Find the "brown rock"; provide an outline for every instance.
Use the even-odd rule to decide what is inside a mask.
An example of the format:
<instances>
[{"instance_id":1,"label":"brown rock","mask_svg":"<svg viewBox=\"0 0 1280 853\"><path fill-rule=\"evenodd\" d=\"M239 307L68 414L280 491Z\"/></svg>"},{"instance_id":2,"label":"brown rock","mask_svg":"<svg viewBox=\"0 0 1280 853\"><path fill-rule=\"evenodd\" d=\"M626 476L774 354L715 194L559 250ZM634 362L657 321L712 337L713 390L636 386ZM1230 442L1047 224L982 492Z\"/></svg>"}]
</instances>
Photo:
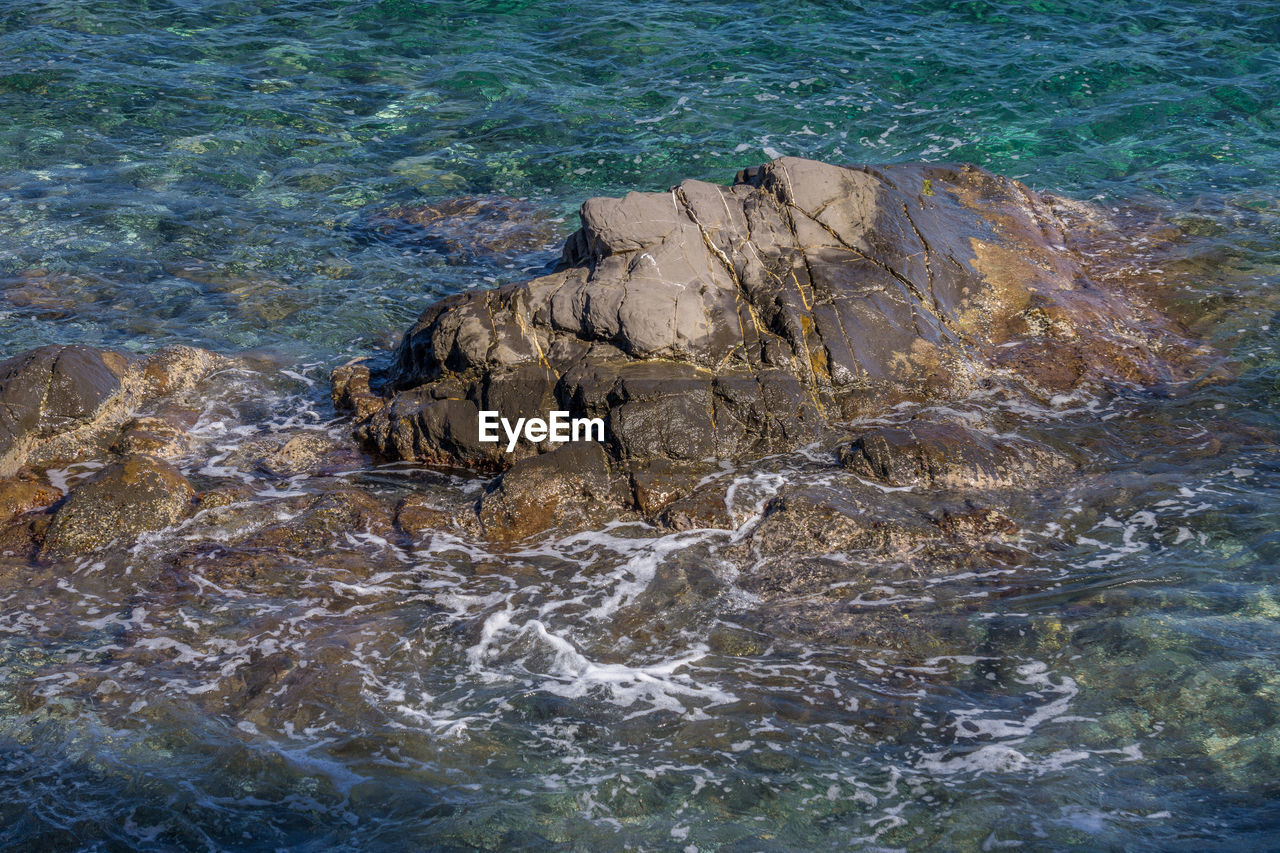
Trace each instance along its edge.
<instances>
[{"instance_id":1,"label":"brown rock","mask_svg":"<svg viewBox=\"0 0 1280 853\"><path fill-rule=\"evenodd\" d=\"M971 505L963 509L944 510L938 522L939 527L950 538L963 541L973 541L997 534L1013 535L1017 533L1018 527L1011 519L997 510L987 507Z\"/></svg>"},{"instance_id":2,"label":"brown rock","mask_svg":"<svg viewBox=\"0 0 1280 853\"><path fill-rule=\"evenodd\" d=\"M597 443L570 444L549 453L522 460L506 471L480 500L478 514L485 536L503 541L522 539L565 523L586 523L610 510L616 511L622 501L622 489L613 480L607 455Z\"/></svg>"},{"instance_id":3,"label":"brown rock","mask_svg":"<svg viewBox=\"0 0 1280 853\"><path fill-rule=\"evenodd\" d=\"M184 454L188 448L187 431L167 419L152 417L133 418L123 428L112 449L123 455L144 454L166 459L176 458Z\"/></svg>"},{"instance_id":4,"label":"brown rock","mask_svg":"<svg viewBox=\"0 0 1280 853\"><path fill-rule=\"evenodd\" d=\"M406 497L401 501L396 510L395 523L400 530L412 536L416 536L436 530L446 529L452 526L453 518L451 512L435 507L425 496L414 494Z\"/></svg>"},{"instance_id":5,"label":"brown rock","mask_svg":"<svg viewBox=\"0 0 1280 853\"><path fill-rule=\"evenodd\" d=\"M701 476L707 472L707 466L676 463L659 457L646 465L638 466L630 472L630 479L633 505L646 517L656 518L663 509L677 500L688 495L696 485Z\"/></svg>"},{"instance_id":6,"label":"brown rock","mask_svg":"<svg viewBox=\"0 0 1280 853\"><path fill-rule=\"evenodd\" d=\"M393 519L389 508L374 496L360 489L347 486L338 486L320 494L291 500L288 504L293 515L287 520L269 524L238 544L254 548L278 548L290 554L301 556L327 555L348 549L347 535L370 534L386 539L394 537Z\"/></svg>"},{"instance_id":7,"label":"brown rock","mask_svg":"<svg viewBox=\"0 0 1280 853\"><path fill-rule=\"evenodd\" d=\"M908 507L875 500L849 492L820 487L792 486L785 488L765 505L763 517L751 535L751 545L756 554L765 557L823 554L853 550L873 550L883 555L904 552L920 542L937 536L936 528L927 518Z\"/></svg>"},{"instance_id":8,"label":"brown rock","mask_svg":"<svg viewBox=\"0 0 1280 853\"><path fill-rule=\"evenodd\" d=\"M20 514L49 506L61 497L60 493L50 486L31 480L16 478L0 479L0 521L6 521Z\"/></svg>"},{"instance_id":9,"label":"brown rock","mask_svg":"<svg viewBox=\"0 0 1280 853\"><path fill-rule=\"evenodd\" d=\"M916 420L899 426L877 428L858 437L839 451L840 464L856 474L894 486L916 485L941 488L1022 488L1066 473L1076 467L1069 459L1045 445L1019 438L1004 437L996 438L962 425Z\"/></svg>"},{"instance_id":10,"label":"brown rock","mask_svg":"<svg viewBox=\"0 0 1280 853\"><path fill-rule=\"evenodd\" d=\"M128 545L141 533L162 529L178 522L190 513L195 492L180 472L167 463L149 456L133 456L110 465L73 490L64 503L58 508L44 540L41 556L46 559L60 559L102 550L114 544Z\"/></svg>"},{"instance_id":11,"label":"brown rock","mask_svg":"<svg viewBox=\"0 0 1280 853\"><path fill-rule=\"evenodd\" d=\"M255 490L247 484L234 484L204 491L199 496L199 508L203 510L220 508L247 501L253 498Z\"/></svg>"},{"instance_id":12,"label":"brown rock","mask_svg":"<svg viewBox=\"0 0 1280 853\"><path fill-rule=\"evenodd\" d=\"M1119 285L1091 280L1098 254L1075 250L1081 234L1114 230L1100 210L1040 194L976 168L919 164L855 169L786 157L741 174L730 188L689 180L666 193L632 193L621 199L589 199L581 210L582 226L566 243L558 271L531 281L457 294L428 307L394 353L390 367L366 377L348 369L335 375L335 395L358 411L361 439L386 456L497 469L539 448L524 446L511 458L475 441L477 411L503 399L516 416L542 416L553 403L575 416L607 418L607 451L627 468L663 460L745 459L799 446L852 415L883 411L901 401L959 396L985 383L1000 382L1031 396L1084 386L1096 388L1177 382L1198 373L1202 358L1172 323Z\"/></svg>"},{"instance_id":13,"label":"brown rock","mask_svg":"<svg viewBox=\"0 0 1280 853\"><path fill-rule=\"evenodd\" d=\"M712 484L695 490L690 494L675 501L665 507L659 518L660 523L675 530L682 530L708 528L717 529L733 529L737 526L726 502L726 491L724 485Z\"/></svg>"}]
</instances>

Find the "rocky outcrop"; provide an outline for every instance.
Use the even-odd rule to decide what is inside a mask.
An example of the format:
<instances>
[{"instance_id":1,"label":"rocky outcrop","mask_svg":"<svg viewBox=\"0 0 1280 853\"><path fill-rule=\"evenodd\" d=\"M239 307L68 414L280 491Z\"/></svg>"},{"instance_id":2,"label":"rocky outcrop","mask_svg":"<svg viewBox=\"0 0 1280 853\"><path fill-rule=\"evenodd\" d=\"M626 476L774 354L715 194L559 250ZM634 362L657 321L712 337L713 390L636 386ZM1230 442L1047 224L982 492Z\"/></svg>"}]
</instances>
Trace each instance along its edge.
<instances>
[{"instance_id":1,"label":"rocky outcrop","mask_svg":"<svg viewBox=\"0 0 1280 853\"><path fill-rule=\"evenodd\" d=\"M161 399L188 390L227 360L210 352L183 346L168 347L148 356L81 345L49 345L18 354L0 364L0 556L40 556L51 561L101 550L113 544L129 545L140 533L170 525L187 514L194 492L183 476L162 458L178 457L188 450L187 436L179 414L135 416L139 409L154 407ZM53 467L86 463L106 466L49 511L62 494L42 472Z\"/></svg>"},{"instance_id":2,"label":"rocky outcrop","mask_svg":"<svg viewBox=\"0 0 1280 853\"><path fill-rule=\"evenodd\" d=\"M852 169L787 157L742 173L730 188L690 180L666 193L632 193L621 199L591 199L582 208L582 228L567 241L559 271L531 281L451 296L426 309L382 371L350 366L335 374L335 397L361 415L360 436L390 457L499 469L552 446L523 444L514 457L477 440L476 411L491 408L514 420L558 408L607 421L607 450L614 461L741 459L798 446L832 424L906 400L955 395L1002 381L1045 396L1078 388L1163 383L1183 378L1192 349L1166 319L1126 292L1099 287L1089 278L1091 259L1075 250L1083 232L1109 227L1094 209L1041 194L976 168L918 165Z\"/></svg>"},{"instance_id":3,"label":"rocky outcrop","mask_svg":"<svg viewBox=\"0 0 1280 853\"><path fill-rule=\"evenodd\" d=\"M556 272L530 281L450 296L427 308L382 368L352 363L333 372L334 400L357 415L357 436L370 448L392 458L499 471L557 447L551 441L521 442L514 451L478 440L478 411L495 410L512 421L557 409L606 420L605 452L613 469L633 478L632 503L652 516L689 493L643 472L678 469L683 477L710 460L744 460L809 443L831 426L908 401L952 399L984 388L1046 399L1065 392L1175 383L1191 378L1201 355L1174 324L1133 291L1134 275L1121 284L1100 272L1102 244L1116 245L1113 228L1098 209L1042 194L974 167L916 165L852 168L786 157L741 173L730 187L689 180L668 191L588 200ZM926 428L922 434L881 431L846 452L845 465L881 480L946 484L946 463L929 460L959 441L988 470L1009 473L1041 464L1034 451ZM891 471L887 443L914 446Z\"/></svg>"}]
</instances>

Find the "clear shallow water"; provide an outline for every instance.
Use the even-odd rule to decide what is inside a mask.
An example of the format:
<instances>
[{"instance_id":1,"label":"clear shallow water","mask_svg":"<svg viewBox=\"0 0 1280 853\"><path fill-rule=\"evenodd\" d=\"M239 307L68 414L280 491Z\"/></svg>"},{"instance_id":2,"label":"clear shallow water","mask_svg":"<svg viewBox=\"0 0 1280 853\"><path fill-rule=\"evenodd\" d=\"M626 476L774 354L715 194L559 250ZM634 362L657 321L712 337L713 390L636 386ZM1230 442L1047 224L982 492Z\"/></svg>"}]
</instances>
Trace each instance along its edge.
<instances>
[{"instance_id":1,"label":"clear shallow water","mask_svg":"<svg viewBox=\"0 0 1280 853\"><path fill-rule=\"evenodd\" d=\"M91 564L0 596L0 841L18 847L404 848L632 847L636 849L993 848L1269 849L1280 825L1280 653L1275 440L1278 119L1280 16L1270 4L758 4L60 3L0 5L0 347L4 355L53 340L149 348L178 341L233 352L252 347L316 384L248 374L209 403L188 468L206 484L241 478L215 461L252 433L340 428L322 401L327 366L392 340L432 297L540 268L554 252L456 258L366 239L360 223L387 205L494 193L533 200L565 234L585 196L664 187L688 176L722 180L779 152L842 161L967 160L1077 198L1151 205L1196 236L1180 302L1240 368L1235 380L1176 401L1136 397L1038 420L1037 434L1089 449L1090 475L1022 513L1025 561L958 574L892 566L779 601L734 575L733 536L613 529L519 553L485 554L474 542L439 536L408 550L366 537L350 546L363 562L306 565L292 583L227 584L207 565L200 596L161 587L147 571L193 535L233 537L249 521L222 513L141 544L124 577ZM825 476L799 457L737 473L743 521L783 479ZM396 496L410 487L450 495L476 486L423 471L354 474ZM249 485L271 494L328 487L251 475Z\"/></svg>"}]
</instances>

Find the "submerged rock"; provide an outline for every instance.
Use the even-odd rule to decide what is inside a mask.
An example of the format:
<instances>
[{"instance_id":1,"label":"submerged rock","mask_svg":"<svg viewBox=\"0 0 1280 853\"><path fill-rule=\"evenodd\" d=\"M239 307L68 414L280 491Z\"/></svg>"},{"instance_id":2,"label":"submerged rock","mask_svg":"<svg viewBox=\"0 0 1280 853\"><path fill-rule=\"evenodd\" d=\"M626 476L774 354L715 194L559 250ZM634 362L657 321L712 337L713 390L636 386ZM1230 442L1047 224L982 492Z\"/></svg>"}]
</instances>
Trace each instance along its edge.
<instances>
[{"instance_id":1,"label":"submerged rock","mask_svg":"<svg viewBox=\"0 0 1280 853\"><path fill-rule=\"evenodd\" d=\"M13 478L0 481L0 522L7 521L20 514L48 506L55 502L60 495L55 489L37 481L26 479Z\"/></svg>"},{"instance_id":2,"label":"submerged rock","mask_svg":"<svg viewBox=\"0 0 1280 853\"><path fill-rule=\"evenodd\" d=\"M381 210L357 226L358 235L413 251L433 252L444 256L450 263L459 263L487 256L503 257L532 252L550 246L556 237L556 225L547 209L527 200L494 194L481 196L462 196L435 202L395 206Z\"/></svg>"},{"instance_id":3,"label":"submerged rock","mask_svg":"<svg viewBox=\"0 0 1280 853\"><path fill-rule=\"evenodd\" d=\"M304 474L313 475L360 467L363 461L362 454L347 440L341 441L320 430L297 430L291 432L268 435L247 440L228 455L223 464L247 471L257 471L270 477L282 479Z\"/></svg>"},{"instance_id":4,"label":"submerged rock","mask_svg":"<svg viewBox=\"0 0 1280 853\"><path fill-rule=\"evenodd\" d=\"M582 208L582 228L567 241L559 271L527 282L452 295L427 309L356 404L343 374L339 395L362 414L361 437L388 456L500 469L512 461L499 448L474 441L476 411L491 408L510 418L536 416L552 404L577 416L606 418L608 452L615 461L742 459L796 447L838 422L906 400L945 398L1002 380L1032 392L1176 381L1195 352L1170 321L1118 289L1097 286L1058 213L1067 204L1078 221L1080 208L975 168L919 165L856 169L786 157L742 174L731 188L689 180L667 193L632 193L622 199L591 199ZM1091 227L1109 227L1091 208Z\"/></svg>"},{"instance_id":5,"label":"submerged rock","mask_svg":"<svg viewBox=\"0 0 1280 853\"><path fill-rule=\"evenodd\" d=\"M1074 469L1072 461L1044 444L1016 437L993 437L959 424L913 421L900 426L877 428L856 438L839 452L841 464L854 473L895 486L919 485L943 488L999 488L1024 487Z\"/></svg>"},{"instance_id":6,"label":"submerged rock","mask_svg":"<svg viewBox=\"0 0 1280 853\"><path fill-rule=\"evenodd\" d=\"M41 556L46 559L60 559L102 550L132 539L145 532L159 530L176 523L191 512L195 491L183 475L168 463L150 456L137 455L109 465L85 483L77 487L57 510L45 536Z\"/></svg>"}]
</instances>

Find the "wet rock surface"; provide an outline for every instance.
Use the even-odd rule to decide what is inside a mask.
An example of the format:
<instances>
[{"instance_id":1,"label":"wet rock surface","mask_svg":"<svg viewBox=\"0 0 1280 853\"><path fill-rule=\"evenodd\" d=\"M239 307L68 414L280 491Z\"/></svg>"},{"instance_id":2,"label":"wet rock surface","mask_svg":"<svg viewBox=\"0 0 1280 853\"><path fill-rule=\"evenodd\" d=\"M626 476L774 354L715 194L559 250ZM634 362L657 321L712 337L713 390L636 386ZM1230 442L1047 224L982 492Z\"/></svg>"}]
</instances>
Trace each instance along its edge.
<instances>
[{"instance_id":1,"label":"wet rock surface","mask_svg":"<svg viewBox=\"0 0 1280 853\"><path fill-rule=\"evenodd\" d=\"M993 436L957 423L911 421L898 426L876 428L861 435L839 450L840 462L847 470L892 486L967 487L995 489L1022 488L1063 475L1077 467L1067 456L1045 445L1016 436Z\"/></svg>"},{"instance_id":2,"label":"wet rock surface","mask_svg":"<svg viewBox=\"0 0 1280 853\"><path fill-rule=\"evenodd\" d=\"M495 539L521 539L555 526L589 526L617 514L624 498L623 486L612 474L607 456L597 443L569 444L552 452L523 460L506 471L480 499L478 509L479 521L485 533Z\"/></svg>"},{"instance_id":3,"label":"wet rock surface","mask_svg":"<svg viewBox=\"0 0 1280 853\"><path fill-rule=\"evenodd\" d=\"M138 455L113 463L76 489L56 510L44 539L41 556L50 561L105 550L115 545L130 543L143 533L162 529L176 523L190 513L195 491L185 477L170 464L150 456Z\"/></svg>"},{"instance_id":4,"label":"wet rock surface","mask_svg":"<svg viewBox=\"0 0 1280 853\"><path fill-rule=\"evenodd\" d=\"M1116 228L1099 209L1033 191L973 167L918 165L852 168L786 158L741 173L731 187L688 180L670 191L591 199L581 207L582 228L567 240L556 272L526 282L457 294L429 306L386 362L352 363L333 371L334 404L355 414L359 441L385 458L499 471L556 449L555 442L520 440L514 451L478 440L478 413L490 409L513 422L556 410L605 420L605 477L630 484L621 502L650 519L681 527L726 521L712 506L675 507L718 462L742 462L826 439L850 422L885 415L900 406L948 402L983 393L1040 405L1066 395L1156 386L1165 391L1205 374L1208 354L1145 298L1141 273L1118 281L1100 259L1116 248ZM1061 452L1012 435L994 436L958 423L918 423L869 428L838 451L847 470L890 486L1013 488L1067 473L1076 464ZM507 501L499 524L490 498L486 528L527 535L564 520L535 501ZM543 487L555 493L554 475L542 474Z\"/></svg>"},{"instance_id":5,"label":"wet rock surface","mask_svg":"<svg viewBox=\"0 0 1280 853\"><path fill-rule=\"evenodd\" d=\"M104 450L128 415L148 400L188 388L220 365L221 358L207 351L181 346L166 348L146 358L123 352L76 345L68 346L49 345L17 355L0 364L0 477L13 475L23 466L86 458Z\"/></svg>"},{"instance_id":6,"label":"wet rock surface","mask_svg":"<svg viewBox=\"0 0 1280 853\"><path fill-rule=\"evenodd\" d=\"M877 413L905 400L945 399L1004 384L1035 397L1077 389L1173 383L1188 378L1195 351L1173 323L1124 290L1091 281L1085 238L1112 228L1097 209L1045 195L975 168L920 165L854 169L787 157L742 173L730 188L689 180L669 192L591 199L582 208L582 228L567 241L559 271L532 281L449 296L426 310L383 368L353 393L350 371L336 375L336 395L360 415L362 440L390 457L499 468L511 462L498 448L474 441L476 411L490 408L513 420L558 407L578 416L606 418L609 456L629 467L655 460L745 459L799 446L850 417Z\"/></svg>"}]
</instances>

